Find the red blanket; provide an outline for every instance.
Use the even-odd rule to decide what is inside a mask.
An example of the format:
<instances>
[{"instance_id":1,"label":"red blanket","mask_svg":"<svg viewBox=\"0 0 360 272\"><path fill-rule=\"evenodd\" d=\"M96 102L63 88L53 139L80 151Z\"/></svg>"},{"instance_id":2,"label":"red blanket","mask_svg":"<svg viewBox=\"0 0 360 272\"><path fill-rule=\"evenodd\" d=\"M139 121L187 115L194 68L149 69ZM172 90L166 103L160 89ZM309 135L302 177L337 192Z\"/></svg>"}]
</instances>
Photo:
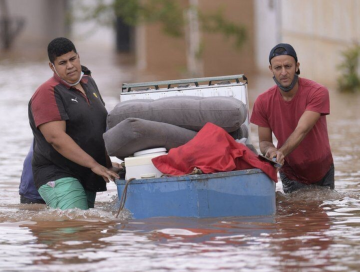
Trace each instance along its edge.
<instances>
[{"instance_id":1,"label":"red blanket","mask_svg":"<svg viewBox=\"0 0 360 272\"><path fill-rule=\"evenodd\" d=\"M168 154L154 158L152 161L156 168L162 173L177 176L185 175L191 173L195 167L201 169L203 173L225 172L228 171L250 169L255 168L259 168L275 182L277 182L277 174L275 168L268 162L262 161L258 159L257 155L244 145L236 142L225 130L211 123L207 123L197 134L194 138L184 145L170 150Z\"/></svg>"}]
</instances>

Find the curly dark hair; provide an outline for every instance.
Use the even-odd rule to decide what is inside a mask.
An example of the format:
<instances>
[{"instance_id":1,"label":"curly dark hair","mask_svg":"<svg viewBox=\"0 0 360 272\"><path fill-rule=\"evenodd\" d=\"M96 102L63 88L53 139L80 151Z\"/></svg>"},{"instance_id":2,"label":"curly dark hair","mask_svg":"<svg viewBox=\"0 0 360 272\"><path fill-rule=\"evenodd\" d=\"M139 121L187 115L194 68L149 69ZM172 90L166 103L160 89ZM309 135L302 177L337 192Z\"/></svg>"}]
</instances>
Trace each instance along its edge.
<instances>
[{"instance_id":1,"label":"curly dark hair","mask_svg":"<svg viewBox=\"0 0 360 272\"><path fill-rule=\"evenodd\" d=\"M77 51L74 44L68 39L63 37L59 37L52 40L48 45L48 56L51 63L53 63L57 57L58 57L67 53L73 51L76 53L77 53Z\"/></svg>"}]
</instances>

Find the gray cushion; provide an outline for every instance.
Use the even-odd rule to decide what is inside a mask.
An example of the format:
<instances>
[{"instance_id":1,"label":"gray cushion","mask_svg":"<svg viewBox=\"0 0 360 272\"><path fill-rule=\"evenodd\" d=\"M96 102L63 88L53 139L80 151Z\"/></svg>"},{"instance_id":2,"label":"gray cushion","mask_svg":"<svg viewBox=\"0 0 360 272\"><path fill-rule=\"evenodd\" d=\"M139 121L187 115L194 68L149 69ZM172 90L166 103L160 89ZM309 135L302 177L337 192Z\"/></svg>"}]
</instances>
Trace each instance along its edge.
<instances>
[{"instance_id":1,"label":"gray cushion","mask_svg":"<svg viewBox=\"0 0 360 272\"><path fill-rule=\"evenodd\" d=\"M127 118L112 128L105 132L103 136L107 152L111 156L115 156L121 159L133 155L135 152L146 149L160 147L164 147L168 150L172 148L177 147L186 143L196 135L196 132L169 124L135 118Z\"/></svg>"},{"instance_id":2,"label":"gray cushion","mask_svg":"<svg viewBox=\"0 0 360 272\"><path fill-rule=\"evenodd\" d=\"M166 123L171 124L195 131L199 131L208 121L225 129L226 131L231 132L237 130L247 117L247 108L240 100L230 97L206 97L184 96L177 96L175 97L168 97L155 100L132 100L120 103L112 110L108 116L108 127L111 128L127 118L137 118Z\"/></svg>"},{"instance_id":3,"label":"gray cushion","mask_svg":"<svg viewBox=\"0 0 360 272\"><path fill-rule=\"evenodd\" d=\"M247 137L249 137L249 133L247 125L244 122L240 127L240 128L233 132L228 133L235 139L249 138Z\"/></svg>"}]
</instances>

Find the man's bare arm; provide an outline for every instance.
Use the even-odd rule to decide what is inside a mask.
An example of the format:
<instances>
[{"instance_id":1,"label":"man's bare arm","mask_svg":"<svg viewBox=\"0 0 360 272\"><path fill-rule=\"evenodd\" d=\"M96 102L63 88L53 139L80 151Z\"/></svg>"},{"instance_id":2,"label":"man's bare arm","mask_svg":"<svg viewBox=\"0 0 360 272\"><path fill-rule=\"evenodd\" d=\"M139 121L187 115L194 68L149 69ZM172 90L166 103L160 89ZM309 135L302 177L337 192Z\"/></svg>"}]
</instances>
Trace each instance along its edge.
<instances>
[{"instance_id":1,"label":"man's bare arm","mask_svg":"<svg viewBox=\"0 0 360 272\"><path fill-rule=\"evenodd\" d=\"M272 131L268 128L263 127L259 127L259 135L260 149L263 154L267 157L271 158L276 157L276 161L281 164L285 163L284 162L284 158L294 150L301 142L313 127L320 118L320 113L309 111L305 111L299 120L296 128L283 145L278 151L272 143Z\"/></svg>"},{"instance_id":2,"label":"man's bare arm","mask_svg":"<svg viewBox=\"0 0 360 272\"><path fill-rule=\"evenodd\" d=\"M105 181L109 181L119 177L115 172L111 171L98 163L79 146L66 132L66 125L65 121L54 121L52 122L46 123L39 126L39 129L45 138L47 142L51 144L54 148L57 151L66 158L70 160L79 165L89 168L96 174L103 177Z\"/></svg>"},{"instance_id":3,"label":"man's bare arm","mask_svg":"<svg viewBox=\"0 0 360 272\"><path fill-rule=\"evenodd\" d=\"M283 153L284 157L291 153L302 141L319 119L321 115L320 113L311 111L305 111L299 120L298 124L296 128L283 145L279 150Z\"/></svg>"},{"instance_id":4,"label":"man's bare arm","mask_svg":"<svg viewBox=\"0 0 360 272\"><path fill-rule=\"evenodd\" d=\"M267 151L275 150L277 150L276 149L273 143L272 136L272 132L270 128L264 127L260 127L259 125L258 129L259 143L260 150L263 155L267 154L269 152Z\"/></svg>"}]
</instances>

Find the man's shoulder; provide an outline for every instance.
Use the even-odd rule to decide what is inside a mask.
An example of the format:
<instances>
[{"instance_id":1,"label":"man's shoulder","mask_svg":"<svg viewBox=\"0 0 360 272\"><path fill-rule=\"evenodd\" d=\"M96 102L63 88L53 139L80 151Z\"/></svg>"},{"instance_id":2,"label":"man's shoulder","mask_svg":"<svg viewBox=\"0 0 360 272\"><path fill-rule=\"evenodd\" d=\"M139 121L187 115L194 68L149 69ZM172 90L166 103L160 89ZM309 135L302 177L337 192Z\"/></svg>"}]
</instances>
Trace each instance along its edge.
<instances>
[{"instance_id":1,"label":"man's shoulder","mask_svg":"<svg viewBox=\"0 0 360 272\"><path fill-rule=\"evenodd\" d=\"M82 79L86 81L88 81L95 82L94 78L90 75L84 74Z\"/></svg>"},{"instance_id":2,"label":"man's shoulder","mask_svg":"<svg viewBox=\"0 0 360 272\"><path fill-rule=\"evenodd\" d=\"M54 91L56 86L60 84L59 83L54 77L52 77L50 78L38 87L33 96L38 95L42 93L45 93L50 91L52 92Z\"/></svg>"},{"instance_id":3,"label":"man's shoulder","mask_svg":"<svg viewBox=\"0 0 360 272\"><path fill-rule=\"evenodd\" d=\"M53 97L54 95L55 90L56 86L60 85L58 81L53 77L51 77L37 88L37 89L32 96L30 100L30 101L32 104L34 100L41 100L43 103L45 100L52 99L49 97Z\"/></svg>"},{"instance_id":4,"label":"man's shoulder","mask_svg":"<svg viewBox=\"0 0 360 272\"><path fill-rule=\"evenodd\" d=\"M258 98L260 100L269 100L269 98L275 96L277 91L277 85L275 85L273 86L264 92L259 95Z\"/></svg>"},{"instance_id":5,"label":"man's shoulder","mask_svg":"<svg viewBox=\"0 0 360 272\"><path fill-rule=\"evenodd\" d=\"M315 90L322 89L326 90L328 89L324 86L312 80L304 78L300 78L299 81L300 85L304 87L305 88Z\"/></svg>"},{"instance_id":6,"label":"man's shoulder","mask_svg":"<svg viewBox=\"0 0 360 272\"><path fill-rule=\"evenodd\" d=\"M88 84L96 86L96 83L92 76L88 75L84 75L82 79L82 83L83 81L84 83L90 85Z\"/></svg>"}]
</instances>

